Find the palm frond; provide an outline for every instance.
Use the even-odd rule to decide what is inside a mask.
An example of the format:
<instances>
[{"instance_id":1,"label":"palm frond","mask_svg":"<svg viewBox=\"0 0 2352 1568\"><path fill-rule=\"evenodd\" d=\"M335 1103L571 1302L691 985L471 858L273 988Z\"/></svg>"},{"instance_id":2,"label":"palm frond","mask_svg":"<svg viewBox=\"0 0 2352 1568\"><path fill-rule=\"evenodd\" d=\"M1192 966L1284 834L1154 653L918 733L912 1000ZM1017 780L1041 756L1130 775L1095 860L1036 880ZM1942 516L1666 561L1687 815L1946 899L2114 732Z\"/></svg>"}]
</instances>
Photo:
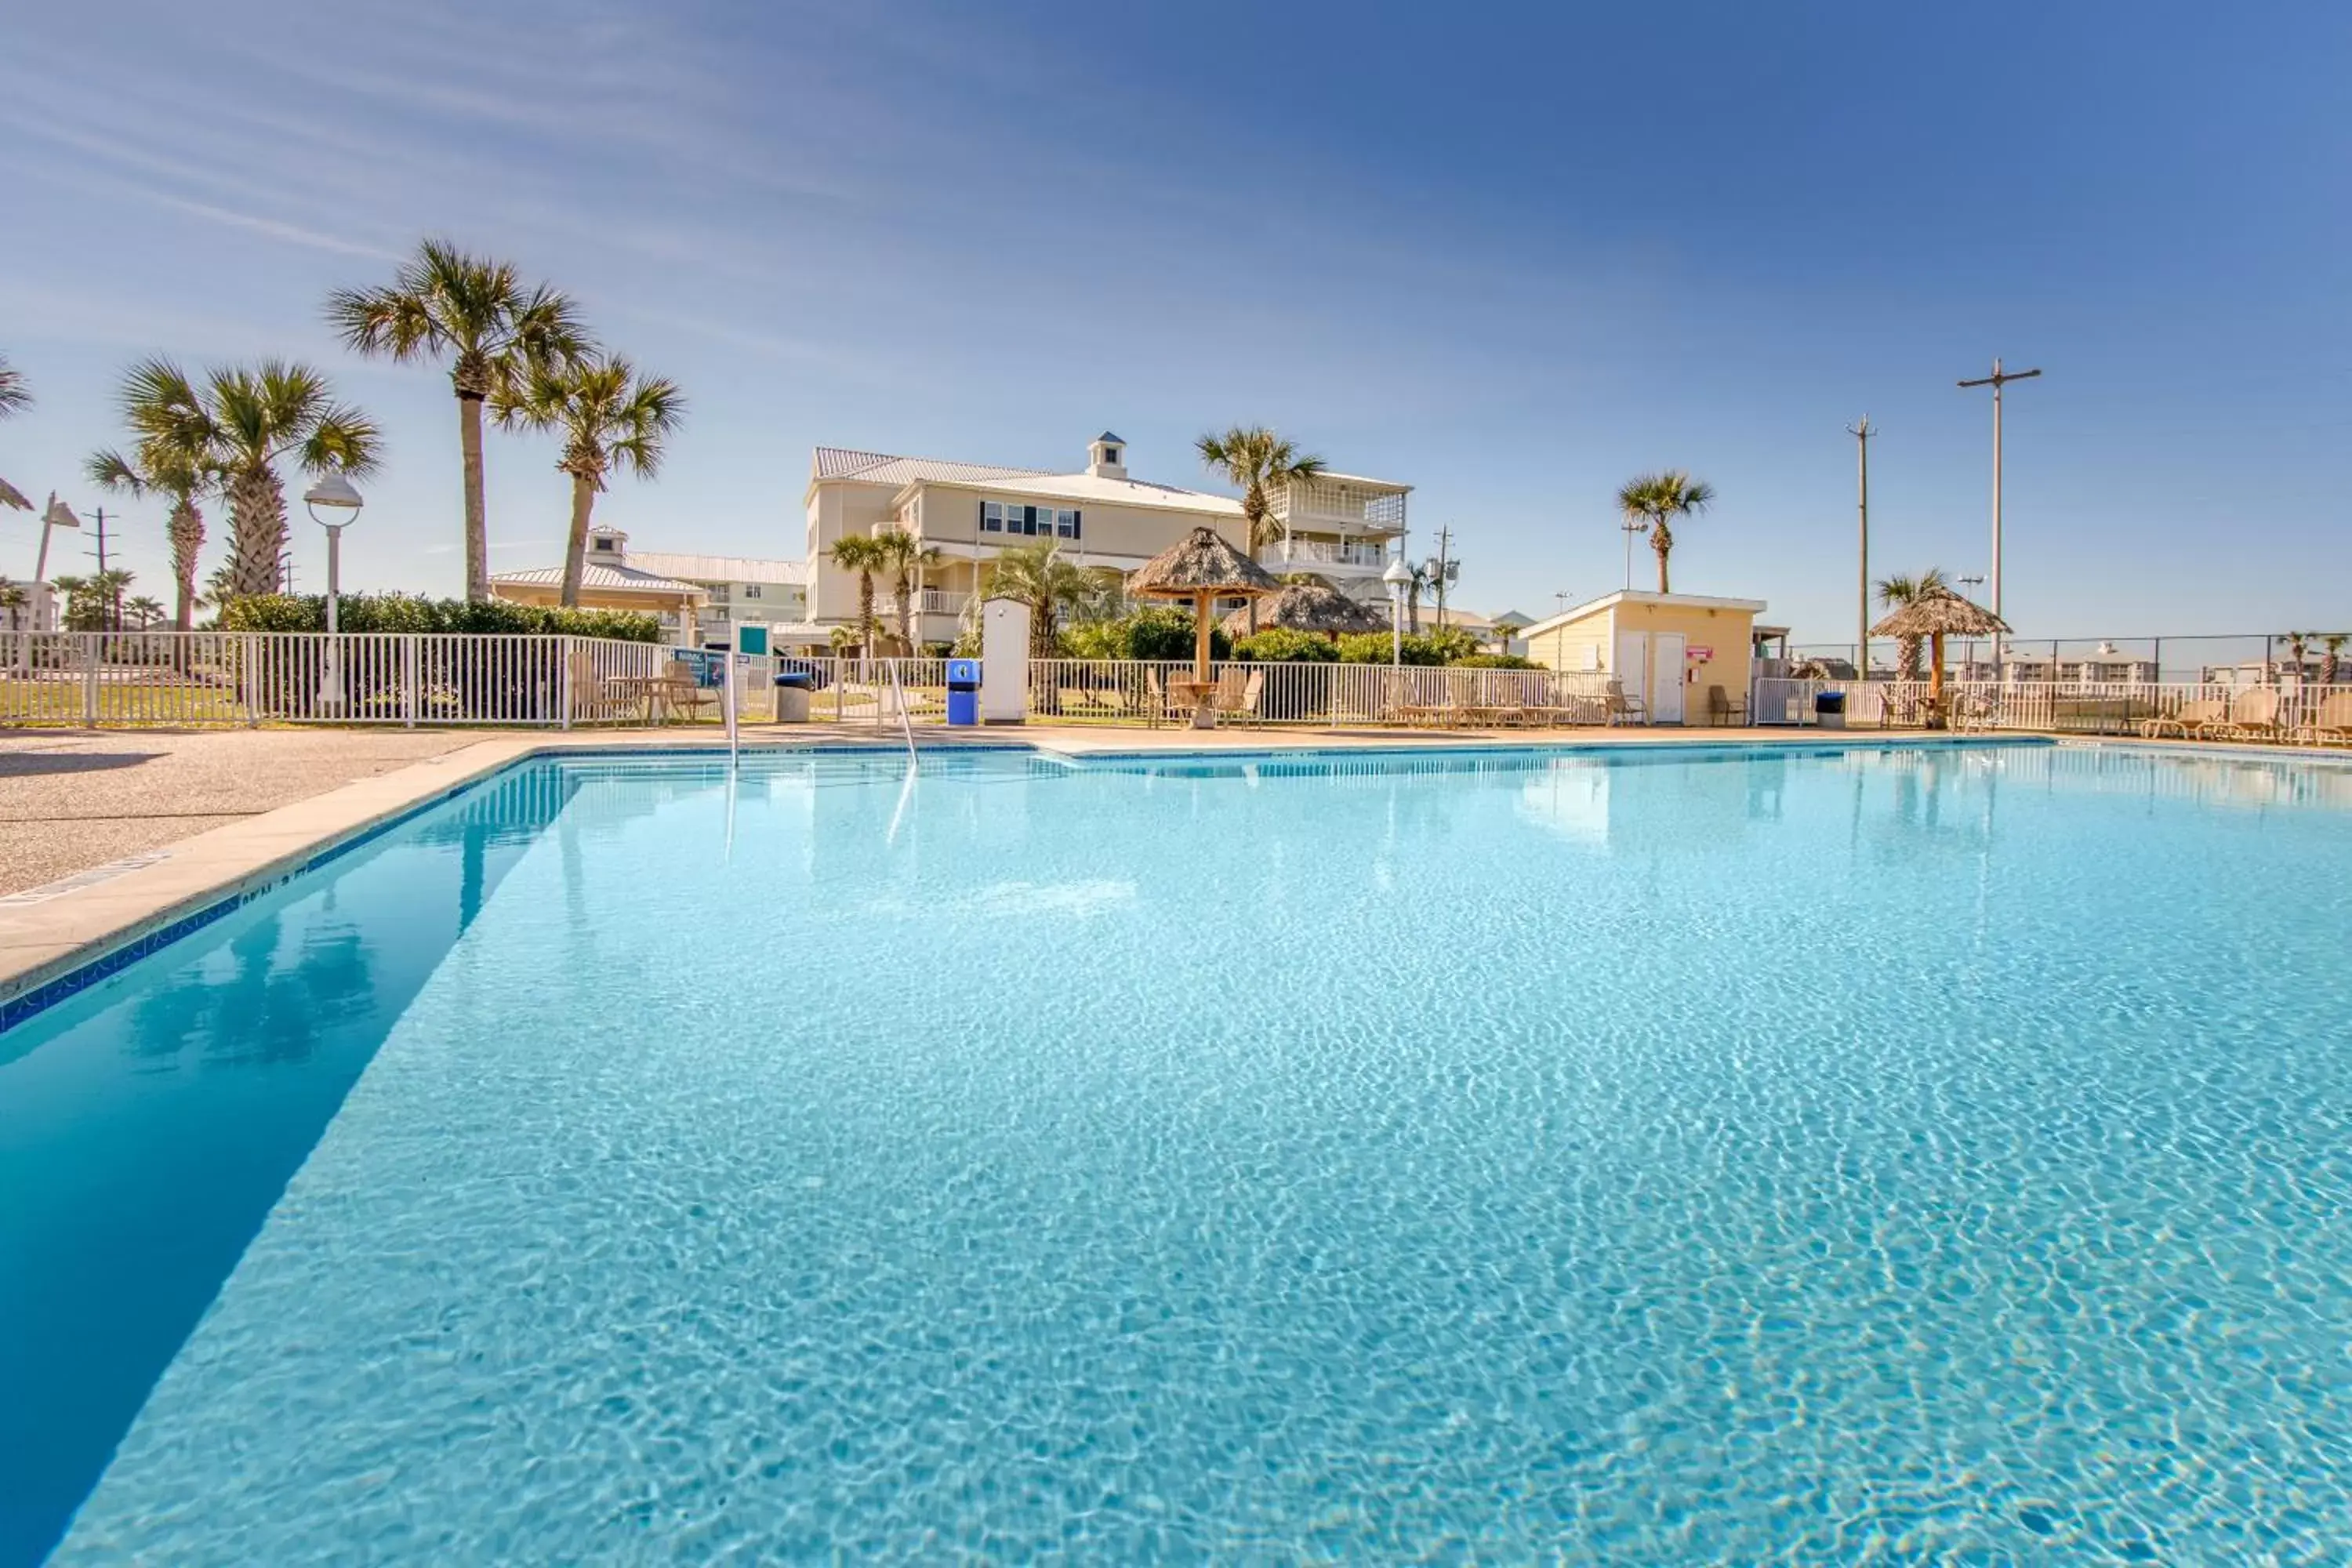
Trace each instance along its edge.
<instances>
[{"instance_id":1,"label":"palm frond","mask_svg":"<svg viewBox=\"0 0 2352 1568\"><path fill-rule=\"evenodd\" d=\"M31 406L34 400L30 390L21 372L9 364L4 357L0 357L0 418L13 416Z\"/></svg>"}]
</instances>

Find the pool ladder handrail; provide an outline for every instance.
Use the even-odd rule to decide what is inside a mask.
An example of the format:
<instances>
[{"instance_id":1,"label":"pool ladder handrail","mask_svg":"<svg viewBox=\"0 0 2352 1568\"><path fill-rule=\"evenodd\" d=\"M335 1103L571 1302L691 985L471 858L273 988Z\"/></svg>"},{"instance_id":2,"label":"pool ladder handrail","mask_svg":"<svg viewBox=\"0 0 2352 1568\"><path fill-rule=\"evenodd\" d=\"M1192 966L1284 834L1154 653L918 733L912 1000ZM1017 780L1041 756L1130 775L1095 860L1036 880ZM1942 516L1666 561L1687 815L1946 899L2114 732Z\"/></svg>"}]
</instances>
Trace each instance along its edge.
<instances>
[{"instance_id":1,"label":"pool ladder handrail","mask_svg":"<svg viewBox=\"0 0 2352 1568\"><path fill-rule=\"evenodd\" d=\"M919 763L911 726L908 700L900 673L898 659L892 658L886 661L894 691L897 697L901 720L902 732L911 764Z\"/></svg>"}]
</instances>

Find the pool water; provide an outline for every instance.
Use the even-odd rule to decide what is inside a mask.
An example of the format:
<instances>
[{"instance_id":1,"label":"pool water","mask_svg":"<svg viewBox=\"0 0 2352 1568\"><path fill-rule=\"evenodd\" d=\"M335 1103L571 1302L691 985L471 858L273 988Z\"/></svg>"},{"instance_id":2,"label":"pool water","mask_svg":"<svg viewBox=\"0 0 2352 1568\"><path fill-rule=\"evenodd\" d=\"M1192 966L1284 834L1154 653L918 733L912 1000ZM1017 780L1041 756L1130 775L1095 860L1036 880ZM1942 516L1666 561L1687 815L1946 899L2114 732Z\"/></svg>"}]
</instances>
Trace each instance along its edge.
<instances>
[{"instance_id":1,"label":"pool water","mask_svg":"<svg viewBox=\"0 0 2352 1568\"><path fill-rule=\"evenodd\" d=\"M2010 744L1059 763L1018 752L892 756L541 763L439 808L0 1037L0 1560L185 1564L919 1559L2323 1563L2352 1542L2352 769Z\"/></svg>"}]
</instances>

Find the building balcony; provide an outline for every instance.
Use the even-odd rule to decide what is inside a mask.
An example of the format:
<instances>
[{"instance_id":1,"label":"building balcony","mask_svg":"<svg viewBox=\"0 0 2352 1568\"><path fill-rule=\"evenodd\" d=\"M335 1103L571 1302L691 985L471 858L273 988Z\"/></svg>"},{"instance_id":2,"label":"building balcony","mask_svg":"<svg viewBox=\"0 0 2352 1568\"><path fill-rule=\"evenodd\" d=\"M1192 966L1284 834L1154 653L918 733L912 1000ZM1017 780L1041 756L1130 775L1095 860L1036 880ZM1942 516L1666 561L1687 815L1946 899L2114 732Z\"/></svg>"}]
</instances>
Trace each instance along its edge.
<instances>
[{"instance_id":1,"label":"building balcony","mask_svg":"<svg viewBox=\"0 0 2352 1568\"><path fill-rule=\"evenodd\" d=\"M912 608L916 614L958 616L963 611L971 597L970 594L940 589L926 588L916 591ZM898 601L896 594L885 593L877 595L877 614L894 617L898 612Z\"/></svg>"},{"instance_id":2,"label":"building balcony","mask_svg":"<svg viewBox=\"0 0 2352 1568\"><path fill-rule=\"evenodd\" d=\"M1390 554L1382 541L1326 541L1292 538L1274 540L1261 553L1261 563L1272 570L1376 574L1385 569Z\"/></svg>"}]
</instances>

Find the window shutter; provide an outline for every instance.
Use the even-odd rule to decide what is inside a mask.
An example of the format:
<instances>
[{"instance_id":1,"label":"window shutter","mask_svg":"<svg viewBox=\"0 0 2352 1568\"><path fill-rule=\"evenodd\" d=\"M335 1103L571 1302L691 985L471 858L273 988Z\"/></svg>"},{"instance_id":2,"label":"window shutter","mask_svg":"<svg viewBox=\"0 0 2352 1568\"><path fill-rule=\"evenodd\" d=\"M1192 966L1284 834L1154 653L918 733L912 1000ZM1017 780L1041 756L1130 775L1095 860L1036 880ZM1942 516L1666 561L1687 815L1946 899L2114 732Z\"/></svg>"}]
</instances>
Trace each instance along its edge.
<instances>
[{"instance_id":1,"label":"window shutter","mask_svg":"<svg viewBox=\"0 0 2352 1568\"><path fill-rule=\"evenodd\" d=\"M1072 515L1072 531L1071 537L1076 540L1081 537L1082 521L1082 512L1074 509Z\"/></svg>"}]
</instances>

